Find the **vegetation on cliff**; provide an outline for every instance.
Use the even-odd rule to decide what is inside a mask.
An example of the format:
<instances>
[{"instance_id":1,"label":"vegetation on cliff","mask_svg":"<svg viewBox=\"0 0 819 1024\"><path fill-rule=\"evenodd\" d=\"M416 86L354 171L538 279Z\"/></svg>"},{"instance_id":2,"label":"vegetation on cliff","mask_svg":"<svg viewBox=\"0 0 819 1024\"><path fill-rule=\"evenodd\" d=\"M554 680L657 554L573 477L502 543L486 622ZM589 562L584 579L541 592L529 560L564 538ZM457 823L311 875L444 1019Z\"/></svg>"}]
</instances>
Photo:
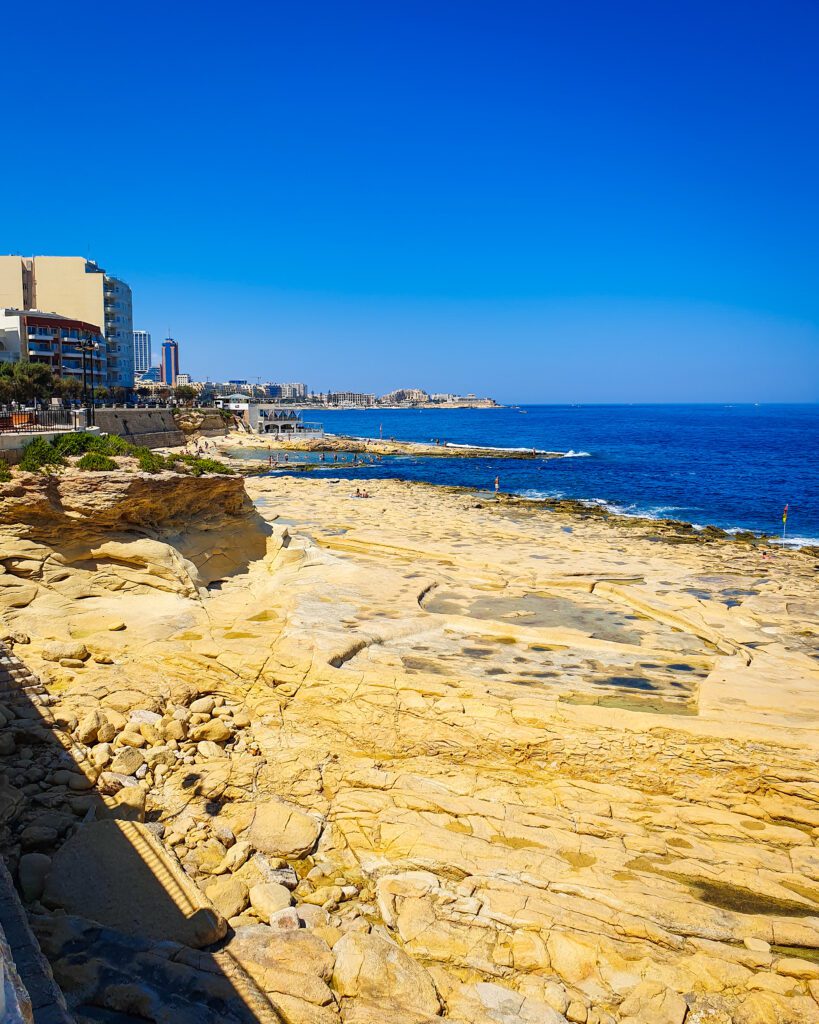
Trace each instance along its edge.
<instances>
[{"instance_id":1,"label":"vegetation on cliff","mask_svg":"<svg viewBox=\"0 0 819 1024\"><path fill-rule=\"evenodd\" d=\"M111 471L117 469L117 463L109 457L99 452L89 451L79 459L77 464L78 468L84 471Z\"/></svg>"},{"instance_id":2,"label":"vegetation on cliff","mask_svg":"<svg viewBox=\"0 0 819 1024\"><path fill-rule=\"evenodd\" d=\"M165 470L199 476L207 473L232 475L234 470L215 459L188 455L176 455L162 456L144 447L133 444L116 435L98 435L87 433L65 433L50 441L43 438L35 438L26 446L18 467L26 472L51 471L67 465L70 458L78 458L77 466L82 470L93 471L108 471L120 468L129 468L129 463L115 462L115 458L125 458L136 461L134 468L143 472L156 473Z\"/></svg>"}]
</instances>

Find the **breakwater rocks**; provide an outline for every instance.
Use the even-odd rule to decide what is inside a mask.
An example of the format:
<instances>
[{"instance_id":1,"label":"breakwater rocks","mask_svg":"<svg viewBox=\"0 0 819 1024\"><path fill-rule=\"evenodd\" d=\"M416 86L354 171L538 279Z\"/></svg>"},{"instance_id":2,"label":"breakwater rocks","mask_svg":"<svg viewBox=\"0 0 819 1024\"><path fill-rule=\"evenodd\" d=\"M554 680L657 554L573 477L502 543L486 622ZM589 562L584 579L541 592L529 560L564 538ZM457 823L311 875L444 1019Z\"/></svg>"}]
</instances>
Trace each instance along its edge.
<instances>
[{"instance_id":1,"label":"breakwater rocks","mask_svg":"<svg viewBox=\"0 0 819 1024\"><path fill-rule=\"evenodd\" d=\"M266 435L239 434L234 432L226 439L218 443L223 451L239 448L280 451L338 452L377 455L409 455L442 458L490 458L528 460L562 458L564 453L515 448L470 446L374 439L327 434L321 437L291 438L275 439Z\"/></svg>"},{"instance_id":2,"label":"breakwater rocks","mask_svg":"<svg viewBox=\"0 0 819 1024\"><path fill-rule=\"evenodd\" d=\"M0 511L0 609L12 673L0 707L0 844L43 951L76 1019L309 1024L566 1024L810 1024L819 1021L819 794L815 781L819 689L814 562L802 553L779 552L773 565L749 544L674 545L611 521L532 510L426 486L378 480L364 502L327 480L101 476L97 494L76 492L68 472L56 482L16 478L13 511Z\"/></svg>"}]
</instances>

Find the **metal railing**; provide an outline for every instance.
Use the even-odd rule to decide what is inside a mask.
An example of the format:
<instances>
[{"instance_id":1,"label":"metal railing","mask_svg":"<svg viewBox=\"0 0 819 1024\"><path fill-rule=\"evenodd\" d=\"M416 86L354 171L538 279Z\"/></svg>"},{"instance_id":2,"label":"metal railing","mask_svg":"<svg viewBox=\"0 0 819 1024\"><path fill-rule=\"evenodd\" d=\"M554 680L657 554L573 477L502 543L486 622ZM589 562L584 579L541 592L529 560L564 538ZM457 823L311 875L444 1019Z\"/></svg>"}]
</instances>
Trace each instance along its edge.
<instances>
[{"instance_id":1,"label":"metal railing","mask_svg":"<svg viewBox=\"0 0 819 1024\"><path fill-rule=\"evenodd\" d=\"M86 413L84 409L75 410L55 408L43 409L16 409L0 406L0 433L37 433L80 429L85 426Z\"/></svg>"}]
</instances>

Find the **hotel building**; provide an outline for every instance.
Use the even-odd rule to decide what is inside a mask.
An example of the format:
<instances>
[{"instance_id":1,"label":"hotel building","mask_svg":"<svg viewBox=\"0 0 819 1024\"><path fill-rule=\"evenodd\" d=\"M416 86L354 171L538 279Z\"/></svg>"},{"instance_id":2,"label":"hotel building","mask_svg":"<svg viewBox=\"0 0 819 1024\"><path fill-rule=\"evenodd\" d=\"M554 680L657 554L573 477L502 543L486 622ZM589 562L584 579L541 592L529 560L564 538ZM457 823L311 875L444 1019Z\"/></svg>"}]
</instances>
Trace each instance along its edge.
<instances>
[{"instance_id":1,"label":"hotel building","mask_svg":"<svg viewBox=\"0 0 819 1024\"><path fill-rule=\"evenodd\" d=\"M160 378L162 383L173 387L176 383L179 372L179 363L178 344L175 340L168 338L162 343L160 366Z\"/></svg>"},{"instance_id":2,"label":"hotel building","mask_svg":"<svg viewBox=\"0 0 819 1024\"><path fill-rule=\"evenodd\" d=\"M99 383L110 387L133 387L134 358L131 290L125 282L108 274L94 262L83 257L19 256L0 256L0 307L56 313L61 317L91 325L98 325L102 330L106 352L106 379Z\"/></svg>"},{"instance_id":3,"label":"hotel building","mask_svg":"<svg viewBox=\"0 0 819 1024\"><path fill-rule=\"evenodd\" d=\"M145 373L151 368L151 333L146 331L133 330L134 375L140 375Z\"/></svg>"},{"instance_id":4,"label":"hotel building","mask_svg":"<svg viewBox=\"0 0 819 1024\"><path fill-rule=\"evenodd\" d=\"M373 394L346 392L331 392L326 394L326 404L332 406L349 406L367 408L374 406L376 402L376 396Z\"/></svg>"}]
</instances>

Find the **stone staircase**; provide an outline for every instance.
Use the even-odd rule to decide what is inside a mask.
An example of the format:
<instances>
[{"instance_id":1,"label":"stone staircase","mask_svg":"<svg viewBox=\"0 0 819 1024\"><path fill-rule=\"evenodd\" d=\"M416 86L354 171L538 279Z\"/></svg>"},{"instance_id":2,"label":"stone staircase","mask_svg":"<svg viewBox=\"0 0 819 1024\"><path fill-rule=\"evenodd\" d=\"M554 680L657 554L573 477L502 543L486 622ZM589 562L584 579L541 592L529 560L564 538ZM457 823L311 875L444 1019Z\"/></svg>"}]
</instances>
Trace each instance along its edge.
<instances>
[{"instance_id":1,"label":"stone staircase","mask_svg":"<svg viewBox=\"0 0 819 1024\"><path fill-rule=\"evenodd\" d=\"M0 1022L12 1024L72 1024L74 1019L68 1011L61 992L55 983L50 969L29 926L28 921L6 866L0 857ZM50 703L48 694L40 679L13 652L7 644L0 642L0 703L8 705L21 704L37 707Z\"/></svg>"},{"instance_id":2,"label":"stone staircase","mask_svg":"<svg viewBox=\"0 0 819 1024\"><path fill-rule=\"evenodd\" d=\"M38 676L31 671L25 663L18 658L7 644L0 642L0 703L10 701L24 697L36 703L48 703L47 691Z\"/></svg>"}]
</instances>

